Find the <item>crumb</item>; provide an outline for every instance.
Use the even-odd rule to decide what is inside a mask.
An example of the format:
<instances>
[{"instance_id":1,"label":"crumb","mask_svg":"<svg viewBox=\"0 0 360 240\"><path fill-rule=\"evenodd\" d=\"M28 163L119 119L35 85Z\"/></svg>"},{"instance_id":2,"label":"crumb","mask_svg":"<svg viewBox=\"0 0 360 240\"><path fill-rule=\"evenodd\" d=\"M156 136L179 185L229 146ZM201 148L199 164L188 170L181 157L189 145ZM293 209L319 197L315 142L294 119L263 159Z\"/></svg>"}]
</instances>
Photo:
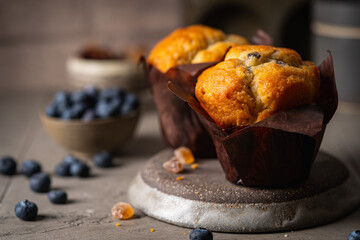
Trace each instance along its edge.
<instances>
[{"instance_id":1,"label":"crumb","mask_svg":"<svg viewBox=\"0 0 360 240\"><path fill-rule=\"evenodd\" d=\"M197 169L198 168L198 164L196 163L195 163L191 165L192 170L193 169Z\"/></svg>"},{"instance_id":2,"label":"crumb","mask_svg":"<svg viewBox=\"0 0 360 240\"><path fill-rule=\"evenodd\" d=\"M288 234L285 234L284 237L288 237Z\"/></svg>"},{"instance_id":3,"label":"crumb","mask_svg":"<svg viewBox=\"0 0 360 240\"><path fill-rule=\"evenodd\" d=\"M150 230L150 232L154 232L155 231L152 227Z\"/></svg>"},{"instance_id":4,"label":"crumb","mask_svg":"<svg viewBox=\"0 0 360 240\"><path fill-rule=\"evenodd\" d=\"M116 226L119 227L120 225L120 223L116 223Z\"/></svg>"},{"instance_id":5,"label":"crumb","mask_svg":"<svg viewBox=\"0 0 360 240\"><path fill-rule=\"evenodd\" d=\"M185 235L188 233L184 232L184 236Z\"/></svg>"},{"instance_id":6,"label":"crumb","mask_svg":"<svg viewBox=\"0 0 360 240\"><path fill-rule=\"evenodd\" d=\"M195 194L199 194L199 192L195 192Z\"/></svg>"},{"instance_id":7,"label":"crumb","mask_svg":"<svg viewBox=\"0 0 360 240\"><path fill-rule=\"evenodd\" d=\"M175 179L178 181L179 181L183 179L184 177L185 176L180 176Z\"/></svg>"}]
</instances>

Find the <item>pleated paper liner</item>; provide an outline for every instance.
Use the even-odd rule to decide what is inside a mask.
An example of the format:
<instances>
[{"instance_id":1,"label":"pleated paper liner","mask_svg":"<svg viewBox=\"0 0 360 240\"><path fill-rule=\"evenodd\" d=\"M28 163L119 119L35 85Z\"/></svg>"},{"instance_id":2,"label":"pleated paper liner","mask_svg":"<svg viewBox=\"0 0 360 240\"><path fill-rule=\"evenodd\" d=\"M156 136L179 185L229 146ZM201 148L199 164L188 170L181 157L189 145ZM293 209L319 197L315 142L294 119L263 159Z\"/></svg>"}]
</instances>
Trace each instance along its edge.
<instances>
[{"instance_id":1,"label":"pleated paper liner","mask_svg":"<svg viewBox=\"0 0 360 240\"><path fill-rule=\"evenodd\" d=\"M216 64L218 62L195 64L186 64L177 66L170 69L165 73L163 73L153 66L147 63L144 57L142 58L148 80L150 84L156 107L158 112L163 138L168 146L174 148L182 146L186 146L190 148L196 157L216 157L216 152L211 138L207 131L201 123L196 113L184 102L179 99L168 90L167 85L168 81L175 83L184 88L194 96L194 90L198 75L207 68ZM272 41L271 37L264 32L259 30L253 38L254 44L270 45Z\"/></svg>"},{"instance_id":2,"label":"pleated paper liner","mask_svg":"<svg viewBox=\"0 0 360 240\"><path fill-rule=\"evenodd\" d=\"M246 127L234 129L220 129L202 107L189 90L178 84L170 81L167 86L173 93L186 102L198 115L201 122L211 136L215 146L218 159L226 175L227 180L233 183L251 187L284 187L293 186L306 180L310 173L311 168L318 152L326 126L336 111L338 100L334 74L333 60L330 52L328 57L319 66L321 79L320 94L316 104L298 107L287 111L280 112L262 121Z\"/></svg>"}]
</instances>

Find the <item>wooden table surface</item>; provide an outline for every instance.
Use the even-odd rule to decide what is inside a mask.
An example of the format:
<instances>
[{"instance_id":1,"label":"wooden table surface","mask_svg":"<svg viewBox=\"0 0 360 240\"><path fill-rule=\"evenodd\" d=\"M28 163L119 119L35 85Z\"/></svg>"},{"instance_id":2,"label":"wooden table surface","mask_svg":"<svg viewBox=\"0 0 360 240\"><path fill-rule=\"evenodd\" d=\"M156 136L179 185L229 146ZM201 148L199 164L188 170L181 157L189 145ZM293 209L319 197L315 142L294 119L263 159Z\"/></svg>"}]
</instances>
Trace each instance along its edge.
<instances>
[{"instance_id":1,"label":"wooden table surface","mask_svg":"<svg viewBox=\"0 0 360 240\"><path fill-rule=\"evenodd\" d=\"M15 157L19 165L26 159L35 159L42 163L44 171L52 175L52 188L67 190L69 203L65 205L55 205L50 203L46 194L33 193L29 188L27 178L19 174L12 177L0 175L0 239L188 239L190 229L174 226L146 216L137 211L134 219L120 221L121 226L117 227L115 219L111 216L110 209L118 201L127 201L126 191L129 183L146 162L148 158L165 147L162 142L156 113L149 94L145 93L143 99L143 112L135 136L121 152L118 159L119 165L109 169L98 169L92 163L92 177L86 179L72 178L61 178L54 175L54 168L66 153L62 148L54 143L45 132L38 117L39 110L51 99L52 93L13 93L1 92L0 97L0 155L11 155ZM328 126L321 149L342 160L360 182L360 113L341 113L341 106L332 121ZM360 208L350 215L330 224L303 230L268 234L236 234L214 233L214 239L317 239L346 239L348 234L352 231L360 228ZM39 209L39 216L36 221L24 222L14 216L14 208L16 203L26 199L35 202ZM354 194L360 194L359 189L354 189ZM155 231L149 232L152 227Z\"/></svg>"}]
</instances>

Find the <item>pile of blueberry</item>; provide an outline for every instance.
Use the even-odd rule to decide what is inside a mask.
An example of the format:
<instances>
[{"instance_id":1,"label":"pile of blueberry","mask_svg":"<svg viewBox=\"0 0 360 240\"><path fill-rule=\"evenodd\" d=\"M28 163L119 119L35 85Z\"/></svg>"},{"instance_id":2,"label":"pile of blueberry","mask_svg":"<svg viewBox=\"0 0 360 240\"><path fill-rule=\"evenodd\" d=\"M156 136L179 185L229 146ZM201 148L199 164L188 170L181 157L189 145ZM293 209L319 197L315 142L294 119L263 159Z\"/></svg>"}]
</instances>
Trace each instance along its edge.
<instances>
[{"instance_id":1,"label":"pile of blueberry","mask_svg":"<svg viewBox=\"0 0 360 240\"><path fill-rule=\"evenodd\" d=\"M135 110L139 107L139 100L135 94L126 92L120 88L107 88L102 90L92 87L88 87L81 90L69 93L65 91L57 92L52 101L46 108L45 112L47 116L58 118L63 120L80 119L84 121L90 121L96 119L101 119L111 117L124 116Z\"/></svg>"}]
</instances>

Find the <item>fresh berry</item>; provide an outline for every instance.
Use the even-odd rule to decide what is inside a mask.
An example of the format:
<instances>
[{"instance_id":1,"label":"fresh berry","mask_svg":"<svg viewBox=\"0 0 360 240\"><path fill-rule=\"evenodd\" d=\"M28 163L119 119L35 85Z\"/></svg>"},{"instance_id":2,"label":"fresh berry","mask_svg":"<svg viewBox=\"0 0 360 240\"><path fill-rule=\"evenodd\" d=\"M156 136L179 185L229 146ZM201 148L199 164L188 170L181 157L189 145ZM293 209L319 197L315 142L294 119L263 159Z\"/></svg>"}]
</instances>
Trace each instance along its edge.
<instances>
[{"instance_id":1,"label":"fresh berry","mask_svg":"<svg viewBox=\"0 0 360 240\"><path fill-rule=\"evenodd\" d=\"M13 158L8 156L5 156L0 158L0 173L6 175L14 175L16 172L16 162Z\"/></svg>"},{"instance_id":2,"label":"fresh berry","mask_svg":"<svg viewBox=\"0 0 360 240\"><path fill-rule=\"evenodd\" d=\"M72 119L72 112L71 108L67 108L65 109L61 112L60 117L62 120L68 120Z\"/></svg>"},{"instance_id":3,"label":"fresh berry","mask_svg":"<svg viewBox=\"0 0 360 240\"><path fill-rule=\"evenodd\" d=\"M97 103L95 107L95 114L100 118L107 118L111 116L115 116L120 106L120 100L115 98L116 99L105 100L101 100L98 102Z\"/></svg>"},{"instance_id":4,"label":"fresh berry","mask_svg":"<svg viewBox=\"0 0 360 240\"><path fill-rule=\"evenodd\" d=\"M99 90L97 88L93 87L86 87L86 89L85 87L83 91L87 96L89 101L91 102L95 102L97 99L99 94Z\"/></svg>"},{"instance_id":5,"label":"fresh berry","mask_svg":"<svg viewBox=\"0 0 360 240\"><path fill-rule=\"evenodd\" d=\"M196 229L190 232L189 239L192 240L213 240L213 236L212 232L204 228L198 228L200 229Z\"/></svg>"},{"instance_id":6,"label":"fresh berry","mask_svg":"<svg viewBox=\"0 0 360 240\"><path fill-rule=\"evenodd\" d=\"M65 177L67 176L71 176L70 171L70 164L63 162L59 163L55 168L55 173L56 175Z\"/></svg>"},{"instance_id":7,"label":"fresh berry","mask_svg":"<svg viewBox=\"0 0 360 240\"><path fill-rule=\"evenodd\" d=\"M360 230L356 230L356 231L351 232L348 236L347 240L360 240Z\"/></svg>"},{"instance_id":8,"label":"fresh berry","mask_svg":"<svg viewBox=\"0 0 360 240\"><path fill-rule=\"evenodd\" d=\"M75 162L77 163L72 163L70 166L70 174L73 176L84 177L88 177L90 172L90 168L89 167L86 163L82 162Z\"/></svg>"},{"instance_id":9,"label":"fresh berry","mask_svg":"<svg viewBox=\"0 0 360 240\"><path fill-rule=\"evenodd\" d=\"M96 119L96 115L94 110L92 109L87 109L89 110L85 110L87 111L83 114L82 119L84 122L88 122L93 120Z\"/></svg>"},{"instance_id":10,"label":"fresh berry","mask_svg":"<svg viewBox=\"0 0 360 240\"><path fill-rule=\"evenodd\" d=\"M80 91L76 91L71 94L70 98L72 103L74 104L76 103L87 102L88 98L88 96L84 91L78 90Z\"/></svg>"},{"instance_id":11,"label":"fresh berry","mask_svg":"<svg viewBox=\"0 0 360 240\"><path fill-rule=\"evenodd\" d=\"M71 155L68 155L63 158L63 162L69 164L75 163L80 161L80 160Z\"/></svg>"},{"instance_id":12,"label":"fresh berry","mask_svg":"<svg viewBox=\"0 0 360 240\"><path fill-rule=\"evenodd\" d=\"M33 220L37 217L38 209L37 205L34 203L27 200L26 200L19 202L15 207L15 215L19 218L25 221L29 221Z\"/></svg>"},{"instance_id":13,"label":"fresh berry","mask_svg":"<svg viewBox=\"0 0 360 240\"><path fill-rule=\"evenodd\" d=\"M67 201L67 195L65 191L59 190L53 190L49 192L48 193L48 197L51 202L55 204L65 204Z\"/></svg>"},{"instance_id":14,"label":"fresh berry","mask_svg":"<svg viewBox=\"0 0 360 240\"><path fill-rule=\"evenodd\" d=\"M99 97L100 100L109 100L115 98L119 98L119 99L123 98L124 94L125 94L123 90L119 88L106 88L101 91Z\"/></svg>"},{"instance_id":15,"label":"fresh berry","mask_svg":"<svg viewBox=\"0 0 360 240\"><path fill-rule=\"evenodd\" d=\"M120 115L125 115L138 108L139 104L139 101L136 95L131 93L125 95L123 103L120 108Z\"/></svg>"},{"instance_id":16,"label":"fresh berry","mask_svg":"<svg viewBox=\"0 0 360 240\"><path fill-rule=\"evenodd\" d=\"M25 175L28 177L32 177L31 176L36 173L41 172L42 169L40 163L34 160L26 160L22 163L21 168L20 172Z\"/></svg>"},{"instance_id":17,"label":"fresh berry","mask_svg":"<svg viewBox=\"0 0 360 240\"><path fill-rule=\"evenodd\" d=\"M74 104L71 108L71 119L78 119L82 118L83 115L86 111L88 107L86 103L81 102L79 103Z\"/></svg>"},{"instance_id":18,"label":"fresh berry","mask_svg":"<svg viewBox=\"0 0 360 240\"><path fill-rule=\"evenodd\" d=\"M50 117L57 117L59 116L57 108L57 104L53 102L51 103L47 106L45 110L45 114Z\"/></svg>"},{"instance_id":19,"label":"fresh berry","mask_svg":"<svg viewBox=\"0 0 360 240\"><path fill-rule=\"evenodd\" d=\"M50 190L51 180L49 176L49 175L46 174L41 172L42 173L37 173L31 176L29 180L31 189L36 192L47 192Z\"/></svg>"},{"instance_id":20,"label":"fresh berry","mask_svg":"<svg viewBox=\"0 0 360 240\"><path fill-rule=\"evenodd\" d=\"M96 166L101 167L111 167L113 164L113 155L110 153L106 151L105 151L98 153L93 156L93 162L94 162Z\"/></svg>"},{"instance_id":21,"label":"fresh berry","mask_svg":"<svg viewBox=\"0 0 360 240\"><path fill-rule=\"evenodd\" d=\"M63 104L68 105L70 101L70 94L66 92L62 91L61 92L57 92L54 98L54 102L58 104Z\"/></svg>"}]
</instances>

